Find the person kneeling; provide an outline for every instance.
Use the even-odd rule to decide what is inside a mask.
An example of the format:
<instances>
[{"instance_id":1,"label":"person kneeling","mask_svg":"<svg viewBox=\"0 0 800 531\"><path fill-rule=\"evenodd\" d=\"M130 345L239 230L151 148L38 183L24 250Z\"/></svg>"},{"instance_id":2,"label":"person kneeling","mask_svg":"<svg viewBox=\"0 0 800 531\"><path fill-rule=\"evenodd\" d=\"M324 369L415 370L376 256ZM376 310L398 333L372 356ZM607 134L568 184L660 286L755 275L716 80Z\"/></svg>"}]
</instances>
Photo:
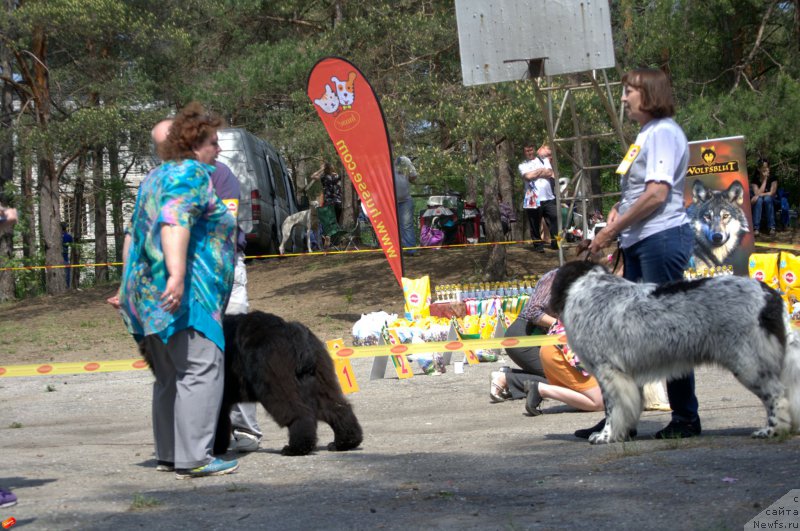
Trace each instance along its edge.
<instances>
[{"instance_id":1,"label":"person kneeling","mask_svg":"<svg viewBox=\"0 0 800 531\"><path fill-rule=\"evenodd\" d=\"M581 367L579 358L565 345L543 345L540 350L540 358L547 382L529 381L526 400L526 413L531 416L537 416L542 414L540 407L542 401L546 398L557 400L582 411L603 411L604 405L601 390L595 378L590 375ZM563 334L563 325L558 321L548 334Z\"/></svg>"}]
</instances>

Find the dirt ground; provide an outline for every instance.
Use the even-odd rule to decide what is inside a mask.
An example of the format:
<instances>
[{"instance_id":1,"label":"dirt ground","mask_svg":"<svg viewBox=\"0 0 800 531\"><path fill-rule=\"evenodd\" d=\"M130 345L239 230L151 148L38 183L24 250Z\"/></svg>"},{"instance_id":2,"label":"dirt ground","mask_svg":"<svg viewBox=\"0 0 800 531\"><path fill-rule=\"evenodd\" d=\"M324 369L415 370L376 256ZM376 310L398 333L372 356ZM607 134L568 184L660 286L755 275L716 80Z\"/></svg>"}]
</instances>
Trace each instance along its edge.
<instances>
[{"instance_id":1,"label":"dirt ground","mask_svg":"<svg viewBox=\"0 0 800 531\"><path fill-rule=\"evenodd\" d=\"M0 510L0 522L12 516L20 529L349 529L739 529L791 489L800 487L800 436L763 441L749 439L749 433L764 423L764 408L726 372L709 368L697 372L704 437L680 441L654 441L650 436L670 419L667 412L644 412L636 441L595 448L572 436L573 430L596 424L602 413L577 413L556 402L546 400L542 417L526 418L522 402L489 403L489 373L510 362L505 359L435 376L416 375L408 380L369 380L371 359L354 360L354 373L362 390L349 396L366 434L363 446L342 455L323 449L332 436L328 426L321 426L318 452L294 459L279 455L287 435L259 411L265 434L260 451L240 457L241 468L235 475L184 481L154 470L150 413L151 375L145 371L79 375L0 378L0 486L14 490L20 500L17 506ZM323 339L342 337L349 343L352 324L364 313L380 310L402 312L402 294L381 254L317 255L254 261L249 266L251 307L303 322ZM43 297L0 307L0 345L3 364L135 358L136 352L117 315L104 301L115 289L112 285L58 297ZM469 248L426 252L406 260L407 277L431 276L432 285L477 280L484 249ZM509 268L517 277L543 272L557 265L556 253L537 254L523 247L509 246Z\"/></svg>"}]
</instances>

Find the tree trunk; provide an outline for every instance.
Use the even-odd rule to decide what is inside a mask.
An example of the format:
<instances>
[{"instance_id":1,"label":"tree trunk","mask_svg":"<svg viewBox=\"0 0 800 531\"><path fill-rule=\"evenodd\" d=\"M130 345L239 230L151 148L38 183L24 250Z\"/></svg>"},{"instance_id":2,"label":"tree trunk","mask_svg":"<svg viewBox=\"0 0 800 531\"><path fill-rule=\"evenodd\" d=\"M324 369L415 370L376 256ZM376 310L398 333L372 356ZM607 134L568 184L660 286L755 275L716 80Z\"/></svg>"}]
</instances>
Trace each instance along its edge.
<instances>
[{"instance_id":1,"label":"tree trunk","mask_svg":"<svg viewBox=\"0 0 800 531\"><path fill-rule=\"evenodd\" d=\"M58 174L55 167L52 156L45 147L44 152L39 158L39 194L40 198L39 217L42 240L45 256L45 262L46 266L63 265L62 244L62 233L60 223L60 191L58 185ZM45 273L45 281L46 293L52 295L66 292L66 276L63 268L46 268Z\"/></svg>"},{"instance_id":2,"label":"tree trunk","mask_svg":"<svg viewBox=\"0 0 800 531\"><path fill-rule=\"evenodd\" d=\"M484 197L483 218L487 241L497 242L503 240L503 234L497 197L500 192L499 180L504 167L508 174L506 154L501 146L507 143L505 139L495 144L496 176L486 177L484 184ZM489 281L499 281L507 278L506 245L494 245L488 247L487 258L485 270L485 279Z\"/></svg>"},{"instance_id":3,"label":"tree trunk","mask_svg":"<svg viewBox=\"0 0 800 531\"><path fill-rule=\"evenodd\" d=\"M107 216L106 193L103 171L103 161L104 159L103 148L101 145L93 150L92 170L94 205L95 245L95 253L94 262L97 264L103 264L95 267L95 282L104 282L108 280L108 267L105 265L108 261L107 236Z\"/></svg>"},{"instance_id":4,"label":"tree trunk","mask_svg":"<svg viewBox=\"0 0 800 531\"><path fill-rule=\"evenodd\" d=\"M16 206L11 204L5 193L5 187L7 183L11 183L13 178L14 150L14 139L12 127L13 122L12 118L14 113L12 97L14 91L9 83L3 82L0 91L0 203L9 206ZM0 39L0 72L11 72L11 59L9 51L4 42Z\"/></svg>"},{"instance_id":5,"label":"tree trunk","mask_svg":"<svg viewBox=\"0 0 800 531\"><path fill-rule=\"evenodd\" d=\"M343 1L341 0L336 0L333 5L332 14L331 18L332 26L335 30L337 26L339 26L343 21L343 11L342 7Z\"/></svg>"},{"instance_id":6,"label":"tree trunk","mask_svg":"<svg viewBox=\"0 0 800 531\"><path fill-rule=\"evenodd\" d=\"M10 230L0 236L0 267L6 267L11 265L14 256L13 249L13 231ZM15 284L13 271L0 271L0 303L15 299Z\"/></svg>"},{"instance_id":7,"label":"tree trunk","mask_svg":"<svg viewBox=\"0 0 800 531\"><path fill-rule=\"evenodd\" d=\"M114 246L114 262L122 262L122 250L124 238L124 224L123 199L125 188L125 183L120 174L119 167L119 153L117 145L110 145L108 151L110 175L109 186L112 215ZM118 274L121 275L121 268L118 268Z\"/></svg>"},{"instance_id":8,"label":"tree trunk","mask_svg":"<svg viewBox=\"0 0 800 531\"><path fill-rule=\"evenodd\" d=\"M794 4L794 33L795 39L797 46L797 51L800 51L800 0L795 0Z\"/></svg>"},{"instance_id":9,"label":"tree trunk","mask_svg":"<svg viewBox=\"0 0 800 531\"><path fill-rule=\"evenodd\" d=\"M86 156L81 156L78 161L78 170L74 186L74 212L71 222L71 233L73 237L74 244L71 249L70 258L70 264L80 264L82 259L81 253L82 249L79 243L83 237L83 221L85 205L85 182L86 160ZM82 269L76 267L71 270L71 284L76 290L80 283L80 274Z\"/></svg>"},{"instance_id":10,"label":"tree trunk","mask_svg":"<svg viewBox=\"0 0 800 531\"><path fill-rule=\"evenodd\" d=\"M495 145L496 170L499 193L503 201L508 201L516 213L517 220L522 220L521 213L518 208L520 201L517 201L514 195L514 180L510 171L509 162L510 144L507 139L503 139ZM523 233L522 228L524 224L519 222L511 223L512 239L516 241L522 239Z\"/></svg>"},{"instance_id":11,"label":"tree trunk","mask_svg":"<svg viewBox=\"0 0 800 531\"><path fill-rule=\"evenodd\" d=\"M472 169L465 176L465 190L464 201L469 202L476 202L478 195L478 185L480 169L480 163L482 159L480 152L481 146L480 141L476 140L469 141L470 153L470 161L472 165Z\"/></svg>"},{"instance_id":12,"label":"tree trunk","mask_svg":"<svg viewBox=\"0 0 800 531\"><path fill-rule=\"evenodd\" d=\"M341 174L342 182L342 189L343 195L342 202L342 218L340 221L341 227L348 230L355 225L357 202L357 194L350 178L345 172Z\"/></svg>"},{"instance_id":13,"label":"tree trunk","mask_svg":"<svg viewBox=\"0 0 800 531\"><path fill-rule=\"evenodd\" d=\"M63 265L61 230L60 225L60 194L58 178L51 146L47 137L50 113L49 75L47 65L47 37L43 26L35 26L32 33L33 73L30 87L34 97L38 126L45 140L39 148L38 157L38 167L39 171L38 190L40 200L39 213L41 236L45 257L45 264L49 266ZM45 287L48 294L60 294L66 290L66 277L62 268L45 270Z\"/></svg>"},{"instance_id":14,"label":"tree trunk","mask_svg":"<svg viewBox=\"0 0 800 531\"><path fill-rule=\"evenodd\" d=\"M20 194L22 198L22 202L24 213L22 216L26 219L29 225L29 229L22 234L22 246L23 256L27 261L31 261L37 250L37 242L34 220L36 219L35 204L33 195L33 173L31 164L26 161L22 161L22 177Z\"/></svg>"},{"instance_id":15,"label":"tree trunk","mask_svg":"<svg viewBox=\"0 0 800 531\"><path fill-rule=\"evenodd\" d=\"M624 44L625 56L630 57L633 53L633 48L635 41L632 34L635 23L634 6L632 0L623 0L620 4L620 11L622 15L622 34Z\"/></svg>"},{"instance_id":16,"label":"tree trunk","mask_svg":"<svg viewBox=\"0 0 800 531\"><path fill-rule=\"evenodd\" d=\"M3 82L0 92L0 204L7 206L19 206L11 202L11 198L5 194L6 186L13 182L14 150L12 123L13 109L12 98L13 94L11 84ZM0 271L0 302L11 300L15 298L14 281L14 271ZM13 257L13 231L8 231L0 235L0 265L8 265ZM11 55L4 42L0 40L0 68L4 72L11 72ZM9 6L4 6L6 10L11 10Z\"/></svg>"},{"instance_id":17,"label":"tree trunk","mask_svg":"<svg viewBox=\"0 0 800 531\"><path fill-rule=\"evenodd\" d=\"M593 195L598 195L602 193L601 174L600 169L589 170L589 173L591 188L590 193ZM601 164L601 153L599 141L594 140L589 142L589 164L593 166L597 166ZM604 211L603 206L603 198L597 197L593 200L593 204L589 213L590 216L595 210L602 213Z\"/></svg>"}]
</instances>

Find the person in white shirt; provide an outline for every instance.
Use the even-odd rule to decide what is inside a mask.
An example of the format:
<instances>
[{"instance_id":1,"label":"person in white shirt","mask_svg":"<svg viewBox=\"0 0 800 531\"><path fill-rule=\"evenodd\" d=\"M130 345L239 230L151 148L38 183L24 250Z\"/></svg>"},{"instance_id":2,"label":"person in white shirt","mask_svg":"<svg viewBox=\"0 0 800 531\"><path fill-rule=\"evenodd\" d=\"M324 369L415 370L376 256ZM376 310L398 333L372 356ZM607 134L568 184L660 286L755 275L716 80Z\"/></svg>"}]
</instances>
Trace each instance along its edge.
<instances>
[{"instance_id":1,"label":"person in white shirt","mask_svg":"<svg viewBox=\"0 0 800 531\"><path fill-rule=\"evenodd\" d=\"M674 99L669 79L663 71L654 69L635 69L624 74L621 81L623 85L622 103L629 118L640 124L640 132L617 170L620 177L621 199L610 211L605 228L593 240L590 249L595 254L618 237L624 260L624 276L627 280L661 284L682 279L693 250L694 236L684 205L685 178L689 160L688 140L679 124L672 118L675 113ZM655 434L656 439L693 437L702 434L693 371L685 376L667 381L667 391L673 419L666 427ZM588 438L592 432L599 431L598 426L576 432L576 436Z\"/></svg>"},{"instance_id":2,"label":"person in white shirt","mask_svg":"<svg viewBox=\"0 0 800 531\"><path fill-rule=\"evenodd\" d=\"M548 146L544 145L537 150L532 144L524 147L525 160L518 166L520 174L523 178L525 183L525 194L523 202L523 207L530 226L531 239L534 240L534 250L544 253L544 246L542 240L541 223L544 216L551 232L551 249L557 249L557 211L555 197L552 184L554 176L550 160L552 156L552 152Z\"/></svg>"}]
</instances>

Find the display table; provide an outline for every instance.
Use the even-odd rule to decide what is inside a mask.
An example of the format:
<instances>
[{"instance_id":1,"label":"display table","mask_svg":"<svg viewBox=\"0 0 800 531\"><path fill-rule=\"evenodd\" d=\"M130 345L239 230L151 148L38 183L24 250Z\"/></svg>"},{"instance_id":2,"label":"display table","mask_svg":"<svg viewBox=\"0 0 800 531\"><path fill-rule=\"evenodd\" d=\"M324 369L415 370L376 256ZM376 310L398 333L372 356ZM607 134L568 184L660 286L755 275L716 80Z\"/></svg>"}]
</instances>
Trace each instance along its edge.
<instances>
[{"instance_id":1,"label":"display table","mask_svg":"<svg viewBox=\"0 0 800 531\"><path fill-rule=\"evenodd\" d=\"M435 302L430 305L430 316L435 317L451 318L453 317L462 318L467 315L466 306L464 302Z\"/></svg>"}]
</instances>

